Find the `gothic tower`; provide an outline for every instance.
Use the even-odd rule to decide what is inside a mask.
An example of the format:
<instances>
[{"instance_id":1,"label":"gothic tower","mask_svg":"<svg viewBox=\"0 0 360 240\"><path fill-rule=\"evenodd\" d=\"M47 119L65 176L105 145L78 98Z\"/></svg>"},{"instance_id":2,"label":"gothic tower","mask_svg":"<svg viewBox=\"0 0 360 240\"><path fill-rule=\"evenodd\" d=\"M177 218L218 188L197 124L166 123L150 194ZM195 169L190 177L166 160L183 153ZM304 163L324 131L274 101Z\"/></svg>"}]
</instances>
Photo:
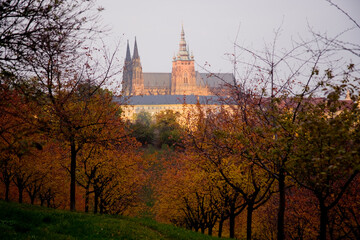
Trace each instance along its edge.
<instances>
[{"instance_id":1,"label":"gothic tower","mask_svg":"<svg viewBox=\"0 0 360 240\"><path fill-rule=\"evenodd\" d=\"M143 75L142 68L138 51L136 38L135 37L134 52L132 58L132 89L131 94L136 95L140 95L144 94L144 80Z\"/></svg>"},{"instance_id":2,"label":"gothic tower","mask_svg":"<svg viewBox=\"0 0 360 240\"><path fill-rule=\"evenodd\" d=\"M129 42L127 42L127 48L123 74L123 89L124 95L140 95L144 94L144 80L143 75L142 68L138 51L136 38L135 37L134 52L132 58L130 54Z\"/></svg>"},{"instance_id":3,"label":"gothic tower","mask_svg":"<svg viewBox=\"0 0 360 240\"><path fill-rule=\"evenodd\" d=\"M192 93L196 92L196 80L195 76L194 57L189 55L189 52L186 45L185 36L183 27L182 27L180 44L179 45L179 51L176 57L174 56L172 65L171 88L171 95L188 95Z\"/></svg>"},{"instance_id":4,"label":"gothic tower","mask_svg":"<svg viewBox=\"0 0 360 240\"><path fill-rule=\"evenodd\" d=\"M123 87L123 91L124 95L130 95L132 91L132 63L131 58L129 45L129 41L127 41L127 47L126 56L124 64L123 77L123 83L122 81Z\"/></svg>"}]
</instances>

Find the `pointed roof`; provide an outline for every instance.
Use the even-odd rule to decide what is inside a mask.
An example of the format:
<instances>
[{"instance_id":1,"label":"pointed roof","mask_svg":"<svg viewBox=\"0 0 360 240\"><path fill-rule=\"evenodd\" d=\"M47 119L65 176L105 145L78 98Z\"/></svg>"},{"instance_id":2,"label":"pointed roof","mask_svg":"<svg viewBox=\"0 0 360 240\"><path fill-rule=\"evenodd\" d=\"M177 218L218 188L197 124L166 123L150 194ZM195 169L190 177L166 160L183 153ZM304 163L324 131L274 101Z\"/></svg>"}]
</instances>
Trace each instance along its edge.
<instances>
[{"instance_id":1,"label":"pointed roof","mask_svg":"<svg viewBox=\"0 0 360 240\"><path fill-rule=\"evenodd\" d=\"M129 44L129 40L127 40L127 46L126 55L125 62L130 62L131 61L131 57Z\"/></svg>"},{"instance_id":2,"label":"pointed roof","mask_svg":"<svg viewBox=\"0 0 360 240\"><path fill-rule=\"evenodd\" d=\"M186 43L184 29L182 24L181 37L179 45L179 51L177 55L177 59L175 60L190 60L189 53L188 48L187 50L187 45Z\"/></svg>"},{"instance_id":3,"label":"pointed roof","mask_svg":"<svg viewBox=\"0 0 360 240\"><path fill-rule=\"evenodd\" d=\"M133 59L135 59L139 58L138 50L137 45L136 36L135 39L134 48Z\"/></svg>"}]
</instances>

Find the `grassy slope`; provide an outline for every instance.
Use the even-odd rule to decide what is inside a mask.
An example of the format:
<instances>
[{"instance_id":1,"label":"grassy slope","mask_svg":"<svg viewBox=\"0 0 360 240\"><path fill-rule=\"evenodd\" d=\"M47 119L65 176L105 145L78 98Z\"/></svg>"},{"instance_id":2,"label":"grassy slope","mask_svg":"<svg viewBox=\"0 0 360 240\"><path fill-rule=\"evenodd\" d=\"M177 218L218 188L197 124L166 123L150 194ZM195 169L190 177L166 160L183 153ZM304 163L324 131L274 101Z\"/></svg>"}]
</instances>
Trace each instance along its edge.
<instances>
[{"instance_id":1,"label":"grassy slope","mask_svg":"<svg viewBox=\"0 0 360 240\"><path fill-rule=\"evenodd\" d=\"M118 216L97 215L57 210L24 204L8 203L0 200L0 239L185 239L216 239L211 237L169 225L158 223L152 220L134 218L130 218Z\"/></svg>"}]
</instances>

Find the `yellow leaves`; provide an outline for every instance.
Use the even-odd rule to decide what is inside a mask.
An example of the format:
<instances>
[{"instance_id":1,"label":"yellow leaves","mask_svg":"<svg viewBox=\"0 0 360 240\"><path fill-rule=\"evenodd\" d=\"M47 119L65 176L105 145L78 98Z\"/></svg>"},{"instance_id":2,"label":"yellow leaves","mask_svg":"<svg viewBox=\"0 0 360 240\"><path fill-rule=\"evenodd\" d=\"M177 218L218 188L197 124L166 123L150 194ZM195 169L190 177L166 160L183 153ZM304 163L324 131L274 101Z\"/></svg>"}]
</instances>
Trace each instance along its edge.
<instances>
[{"instance_id":1,"label":"yellow leaves","mask_svg":"<svg viewBox=\"0 0 360 240\"><path fill-rule=\"evenodd\" d=\"M310 75L318 75L319 74L319 70L318 69L314 67L312 71L312 74Z\"/></svg>"}]
</instances>

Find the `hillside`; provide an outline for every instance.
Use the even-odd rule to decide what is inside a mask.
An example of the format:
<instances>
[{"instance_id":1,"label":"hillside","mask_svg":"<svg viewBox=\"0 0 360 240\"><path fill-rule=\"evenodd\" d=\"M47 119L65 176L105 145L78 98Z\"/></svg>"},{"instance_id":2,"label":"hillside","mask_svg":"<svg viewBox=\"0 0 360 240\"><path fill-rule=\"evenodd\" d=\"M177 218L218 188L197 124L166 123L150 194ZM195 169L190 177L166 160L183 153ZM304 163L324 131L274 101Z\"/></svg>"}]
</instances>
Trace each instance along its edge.
<instances>
[{"instance_id":1,"label":"hillside","mask_svg":"<svg viewBox=\"0 0 360 240\"><path fill-rule=\"evenodd\" d=\"M119 216L99 215L81 213L62 210L56 210L43 207L24 204L8 203L0 200L0 239L150 239L200 239L216 239L216 238L169 225L161 224L149 219L131 218Z\"/></svg>"}]
</instances>

